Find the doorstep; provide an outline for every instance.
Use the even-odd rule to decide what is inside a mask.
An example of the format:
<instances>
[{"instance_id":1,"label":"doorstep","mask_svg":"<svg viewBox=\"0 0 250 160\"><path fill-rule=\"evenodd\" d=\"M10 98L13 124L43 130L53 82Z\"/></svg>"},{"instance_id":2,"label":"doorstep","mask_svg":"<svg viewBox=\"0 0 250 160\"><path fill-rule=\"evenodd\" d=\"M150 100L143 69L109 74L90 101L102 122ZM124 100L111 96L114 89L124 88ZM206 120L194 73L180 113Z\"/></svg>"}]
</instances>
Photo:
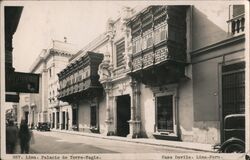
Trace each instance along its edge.
<instances>
[{"instance_id":1,"label":"doorstep","mask_svg":"<svg viewBox=\"0 0 250 160\"><path fill-rule=\"evenodd\" d=\"M114 136L107 136L96 133L87 133L76 131L65 130L51 129L51 131L56 132L79 135L91 137L106 139L121 141L123 141L137 143L152 145L163 146L169 147L186 149L198 151L209 152L214 152L215 154L215 151L212 144L206 144L190 142L174 141L167 140L163 140L147 138L141 138L133 139L124 137Z\"/></svg>"}]
</instances>

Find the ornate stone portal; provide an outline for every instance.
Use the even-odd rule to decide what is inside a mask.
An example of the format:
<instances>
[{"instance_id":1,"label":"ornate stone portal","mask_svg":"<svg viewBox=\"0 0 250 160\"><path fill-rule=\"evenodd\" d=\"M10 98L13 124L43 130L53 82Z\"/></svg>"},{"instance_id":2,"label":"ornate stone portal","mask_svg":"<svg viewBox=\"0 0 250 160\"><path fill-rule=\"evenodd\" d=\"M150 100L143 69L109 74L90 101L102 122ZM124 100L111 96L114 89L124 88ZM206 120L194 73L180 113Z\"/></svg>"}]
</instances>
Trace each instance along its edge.
<instances>
[{"instance_id":1,"label":"ornate stone portal","mask_svg":"<svg viewBox=\"0 0 250 160\"><path fill-rule=\"evenodd\" d=\"M124 67L121 72L117 73L117 68L114 69L113 64L113 44L115 37L116 32L114 25L115 22L109 19L107 23L107 29L106 33L108 40L107 51L102 62L99 66L98 73L100 77L99 81L103 86L106 93L106 121L105 119L106 125L106 135L115 135L117 132L117 119L116 117L117 113L117 109L116 96L121 96L125 94L130 94L130 102L131 106L130 110L130 120L128 121L129 125L129 133L126 137L132 138L136 138L140 137L140 127L141 123L140 118L140 85L134 80L126 74L130 71L130 65L132 49L131 42L130 28L126 25L128 21L132 14L133 10L127 7L123 7L123 13L121 19L121 32L124 38L125 47L124 58Z\"/></svg>"}]
</instances>

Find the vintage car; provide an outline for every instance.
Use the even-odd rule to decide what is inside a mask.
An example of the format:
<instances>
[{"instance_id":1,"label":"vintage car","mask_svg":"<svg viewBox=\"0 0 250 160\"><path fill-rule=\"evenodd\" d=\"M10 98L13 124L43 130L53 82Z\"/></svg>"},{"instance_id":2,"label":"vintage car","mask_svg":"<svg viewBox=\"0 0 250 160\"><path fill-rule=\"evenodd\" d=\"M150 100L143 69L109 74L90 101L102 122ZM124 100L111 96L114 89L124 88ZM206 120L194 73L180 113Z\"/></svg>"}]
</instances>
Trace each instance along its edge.
<instances>
[{"instance_id":1,"label":"vintage car","mask_svg":"<svg viewBox=\"0 0 250 160\"><path fill-rule=\"evenodd\" d=\"M42 131L50 131L50 124L47 122L39 122L37 128L37 130Z\"/></svg>"},{"instance_id":2,"label":"vintage car","mask_svg":"<svg viewBox=\"0 0 250 160\"><path fill-rule=\"evenodd\" d=\"M232 115L227 115L224 119L224 130L223 128L224 139L222 143L220 144L215 145L214 148L215 149L219 152L224 153L244 153L245 151L245 115L243 114L230 114Z\"/></svg>"}]
</instances>

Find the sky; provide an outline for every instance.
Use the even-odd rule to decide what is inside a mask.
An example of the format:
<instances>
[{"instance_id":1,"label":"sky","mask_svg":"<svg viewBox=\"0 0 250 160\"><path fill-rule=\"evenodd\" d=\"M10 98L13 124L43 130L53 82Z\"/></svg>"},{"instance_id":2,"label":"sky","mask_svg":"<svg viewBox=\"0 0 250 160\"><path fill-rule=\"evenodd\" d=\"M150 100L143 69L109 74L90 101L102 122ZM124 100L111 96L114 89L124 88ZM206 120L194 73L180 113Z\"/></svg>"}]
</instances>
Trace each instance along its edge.
<instances>
[{"instance_id":1,"label":"sky","mask_svg":"<svg viewBox=\"0 0 250 160\"><path fill-rule=\"evenodd\" d=\"M80 50L99 35L105 32L107 19L111 17L114 19L119 15L123 6L128 6L133 8L153 4L164 4L166 3L171 4L171 2L158 1L92 1L56 1L51 0L49 1L33 1L11 2L11 5L20 5L24 7L16 32L13 37L13 65L16 71L25 72L29 72L30 67L41 52L44 49L48 48L51 44L53 40L57 40L64 41L64 37L67 37L67 41L76 45ZM213 5L214 1L210 3ZM172 3L176 4L176 2L172 2ZM216 17L210 17L214 19Z\"/></svg>"},{"instance_id":2,"label":"sky","mask_svg":"<svg viewBox=\"0 0 250 160\"><path fill-rule=\"evenodd\" d=\"M80 49L82 48L99 35L105 32L107 19L111 17L115 18L118 16L123 6L128 6L135 7L136 3L126 5L121 2L112 1L108 2L102 1L95 2L87 1L59 1L61 2L51 1L44 2L39 1L35 2L21 3L24 7L17 30L13 37L13 65L16 71L25 72L29 72L30 67L42 50L48 48L52 42L52 39L64 41L64 37L67 37L67 42L75 44Z\"/></svg>"}]
</instances>

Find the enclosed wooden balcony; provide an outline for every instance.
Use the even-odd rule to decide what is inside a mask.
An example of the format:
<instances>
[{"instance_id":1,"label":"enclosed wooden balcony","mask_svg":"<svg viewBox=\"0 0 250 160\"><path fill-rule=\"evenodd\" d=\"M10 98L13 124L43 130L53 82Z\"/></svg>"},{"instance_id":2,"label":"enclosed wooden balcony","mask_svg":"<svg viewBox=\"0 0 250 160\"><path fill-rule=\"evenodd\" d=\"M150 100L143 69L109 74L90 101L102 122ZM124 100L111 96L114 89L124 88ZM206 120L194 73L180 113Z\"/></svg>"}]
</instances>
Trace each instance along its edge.
<instances>
[{"instance_id":1,"label":"enclosed wooden balcony","mask_svg":"<svg viewBox=\"0 0 250 160\"><path fill-rule=\"evenodd\" d=\"M62 71L58 74L60 87L58 90L59 92L58 99L65 101L70 103L76 99L92 98L100 96L103 92L102 90L103 90L102 86L99 82L99 76L97 73L99 64L102 62L103 58L103 54L91 52L87 52L85 55L78 60L72 63L68 66Z\"/></svg>"},{"instance_id":2,"label":"enclosed wooden balcony","mask_svg":"<svg viewBox=\"0 0 250 160\"><path fill-rule=\"evenodd\" d=\"M150 6L135 16L129 21L128 25L131 29L132 43L131 69L130 75L135 78L139 81L145 84L150 85L160 85L177 82L181 77L184 77L184 70L186 63L186 10L188 6Z\"/></svg>"}]
</instances>

